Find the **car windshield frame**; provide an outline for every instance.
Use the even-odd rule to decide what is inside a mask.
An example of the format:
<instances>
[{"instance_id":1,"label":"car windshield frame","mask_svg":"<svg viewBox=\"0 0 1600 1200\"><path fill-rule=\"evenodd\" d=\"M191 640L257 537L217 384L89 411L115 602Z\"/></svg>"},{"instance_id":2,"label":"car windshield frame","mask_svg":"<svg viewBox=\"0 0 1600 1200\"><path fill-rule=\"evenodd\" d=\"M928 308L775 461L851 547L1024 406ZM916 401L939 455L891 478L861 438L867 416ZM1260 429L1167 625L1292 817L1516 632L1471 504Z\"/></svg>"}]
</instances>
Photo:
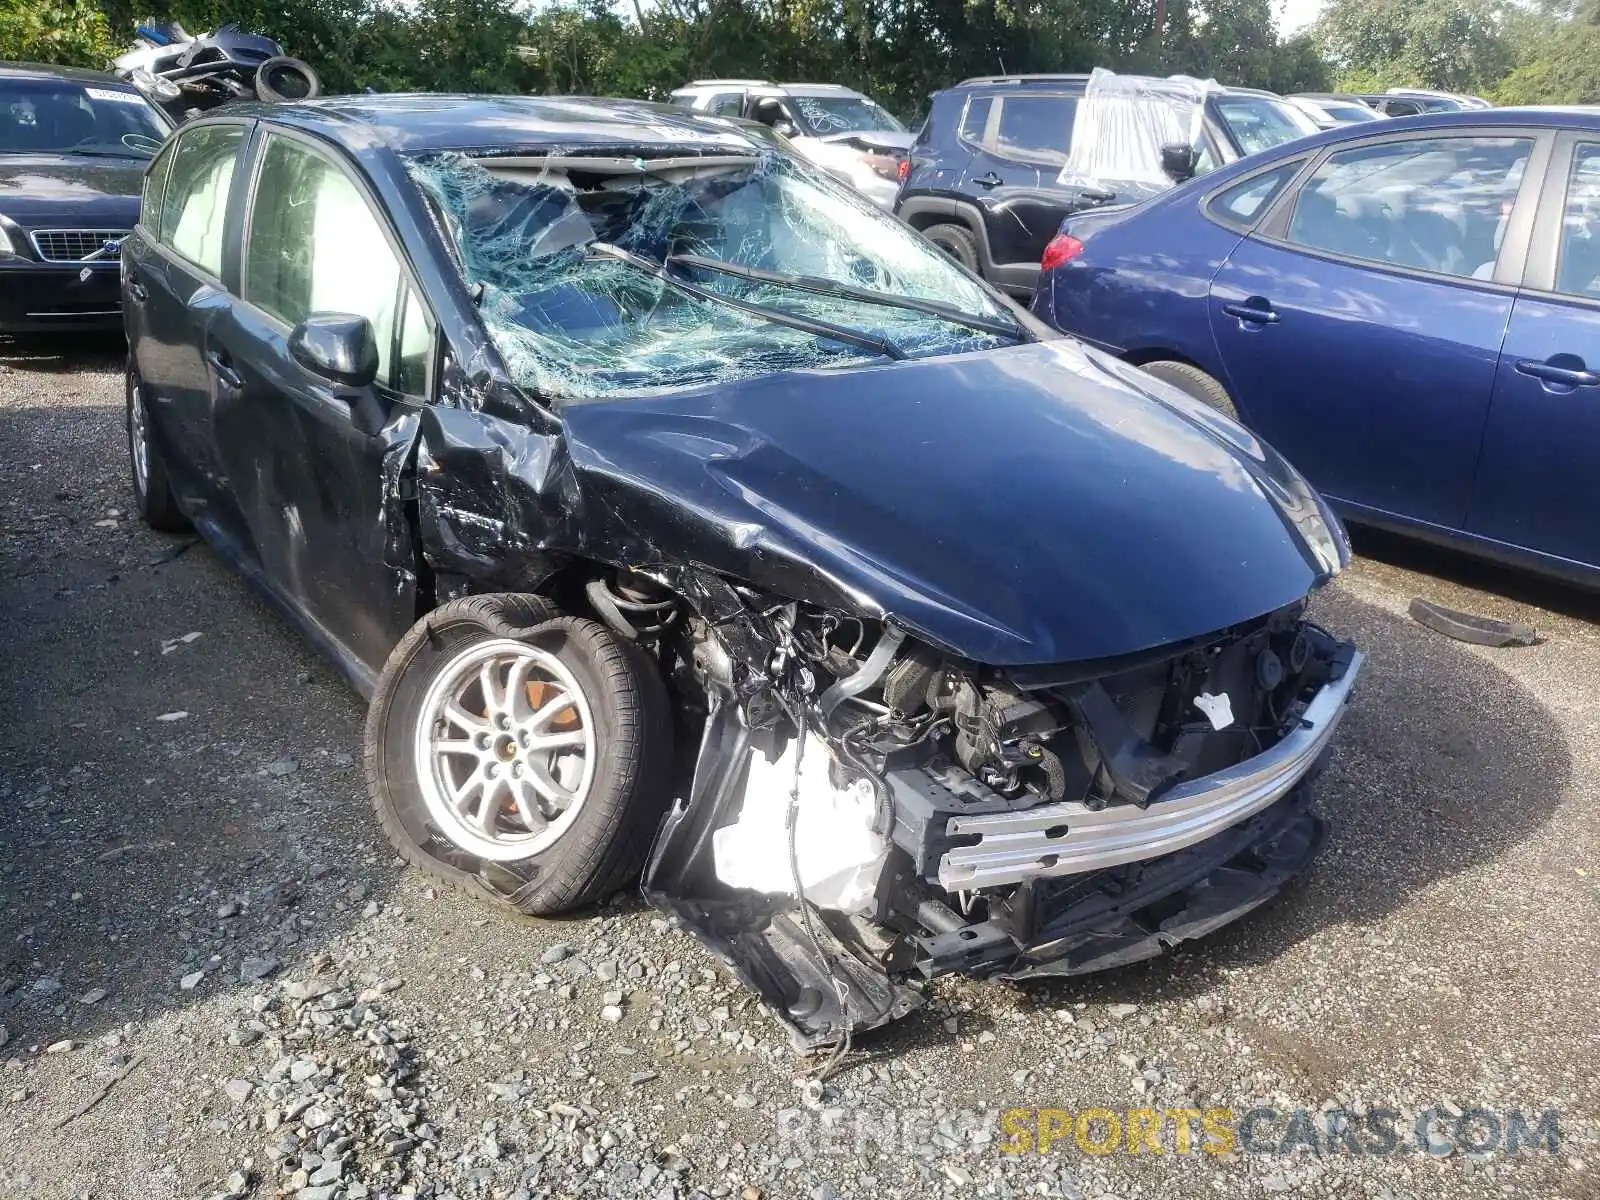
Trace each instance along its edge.
<instances>
[{"instance_id":1,"label":"car windshield frame","mask_svg":"<svg viewBox=\"0 0 1600 1200\"><path fill-rule=\"evenodd\" d=\"M135 90L113 80L97 81L48 76L0 76L0 156L41 155L79 155L86 158L120 157L145 161L152 159L171 130L171 124L156 106ZM41 129L41 117L52 123Z\"/></svg>"},{"instance_id":2,"label":"car windshield frame","mask_svg":"<svg viewBox=\"0 0 1600 1200\"><path fill-rule=\"evenodd\" d=\"M1303 111L1280 97L1245 93L1224 93L1211 97L1212 110L1216 120L1241 156L1247 156L1271 150L1295 140L1321 132L1311 117ZM1227 112L1231 108L1254 108L1284 119L1278 129L1292 131L1289 135L1269 141L1246 140Z\"/></svg>"},{"instance_id":3,"label":"car windshield frame","mask_svg":"<svg viewBox=\"0 0 1600 1200\"><path fill-rule=\"evenodd\" d=\"M797 370L849 368L901 358L930 358L1014 345L1035 336L1004 300L910 230L848 188L787 154L746 142L734 152L664 155L659 146L639 155L609 147L593 157L539 150L510 156L431 151L401 156L424 199L513 383L551 404L645 396ZM684 254L752 269L744 272L696 269Z\"/></svg>"},{"instance_id":4,"label":"car windshield frame","mask_svg":"<svg viewBox=\"0 0 1600 1200\"><path fill-rule=\"evenodd\" d=\"M882 132L906 133L906 128L893 114L866 96L850 94L819 94L791 93L787 97L790 109L798 123L812 136L823 137L841 134ZM872 124L857 123L840 110L860 112L878 119Z\"/></svg>"}]
</instances>

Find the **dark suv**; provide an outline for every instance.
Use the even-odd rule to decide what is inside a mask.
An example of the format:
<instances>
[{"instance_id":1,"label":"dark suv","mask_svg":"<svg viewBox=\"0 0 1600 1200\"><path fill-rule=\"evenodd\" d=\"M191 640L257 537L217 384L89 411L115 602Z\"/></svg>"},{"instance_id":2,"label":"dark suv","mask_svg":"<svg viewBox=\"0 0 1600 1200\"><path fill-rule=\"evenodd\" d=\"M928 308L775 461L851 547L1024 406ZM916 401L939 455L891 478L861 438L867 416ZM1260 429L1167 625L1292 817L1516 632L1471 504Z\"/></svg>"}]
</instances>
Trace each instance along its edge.
<instances>
[{"instance_id":1,"label":"dark suv","mask_svg":"<svg viewBox=\"0 0 1600 1200\"><path fill-rule=\"evenodd\" d=\"M1103 187L1059 182L1071 145L1077 111L1090 79L1088 74L976 77L933 95L930 114L913 146L908 172L894 212L953 257L1008 293L1025 298L1032 294L1044 248L1065 216L1086 207L1148 198L1170 183L1125 181ZM1212 89L1205 99L1203 127L1188 164L1172 163L1176 175L1201 174L1233 160L1318 131L1308 117L1273 93L1239 88Z\"/></svg>"}]
</instances>

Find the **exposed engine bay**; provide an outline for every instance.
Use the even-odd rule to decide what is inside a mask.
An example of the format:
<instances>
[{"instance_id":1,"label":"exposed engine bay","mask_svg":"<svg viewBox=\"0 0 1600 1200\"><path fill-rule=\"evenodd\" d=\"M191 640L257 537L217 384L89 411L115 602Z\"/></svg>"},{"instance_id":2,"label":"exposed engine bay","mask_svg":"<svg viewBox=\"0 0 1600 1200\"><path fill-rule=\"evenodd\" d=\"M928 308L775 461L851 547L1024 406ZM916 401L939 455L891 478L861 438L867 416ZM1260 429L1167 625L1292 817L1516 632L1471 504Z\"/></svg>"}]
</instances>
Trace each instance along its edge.
<instances>
[{"instance_id":1,"label":"exposed engine bay","mask_svg":"<svg viewBox=\"0 0 1600 1200\"><path fill-rule=\"evenodd\" d=\"M1189 644L1097 663L1000 671L937 652L892 625L769 598L694 570L624 573L588 584L588 600L615 630L655 646L687 712L703 722L692 776L662 828L643 878L647 898L692 929L771 1005L802 1047L814 1047L897 1018L921 1003L918 982L955 970L1009 978L1087 972L1138 960L1214 928L1268 898L1315 855L1323 834L1302 786L1319 762L1360 666L1360 654L1304 618L1303 602Z\"/></svg>"}]
</instances>

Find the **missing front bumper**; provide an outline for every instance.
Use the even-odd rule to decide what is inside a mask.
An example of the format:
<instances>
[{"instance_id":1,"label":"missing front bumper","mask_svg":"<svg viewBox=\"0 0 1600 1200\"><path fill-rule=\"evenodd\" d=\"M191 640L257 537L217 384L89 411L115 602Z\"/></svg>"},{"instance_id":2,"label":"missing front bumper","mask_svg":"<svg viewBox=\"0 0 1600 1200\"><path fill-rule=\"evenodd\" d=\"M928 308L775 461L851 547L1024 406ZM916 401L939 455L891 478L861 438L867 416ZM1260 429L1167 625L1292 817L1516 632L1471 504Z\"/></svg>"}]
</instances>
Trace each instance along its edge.
<instances>
[{"instance_id":1,"label":"missing front bumper","mask_svg":"<svg viewBox=\"0 0 1600 1200\"><path fill-rule=\"evenodd\" d=\"M1324 685L1307 707L1300 725L1263 753L1217 773L1180 784L1147 808L1125 803L1096 811L1075 802L969 816L950 814L945 828L949 838L963 842L944 853L937 864L938 885L951 892L991 888L1037 879L1097 871L1174 852L1210 838L1248 818L1283 797L1305 777L1325 753L1344 714L1364 657L1357 651L1340 676Z\"/></svg>"}]
</instances>

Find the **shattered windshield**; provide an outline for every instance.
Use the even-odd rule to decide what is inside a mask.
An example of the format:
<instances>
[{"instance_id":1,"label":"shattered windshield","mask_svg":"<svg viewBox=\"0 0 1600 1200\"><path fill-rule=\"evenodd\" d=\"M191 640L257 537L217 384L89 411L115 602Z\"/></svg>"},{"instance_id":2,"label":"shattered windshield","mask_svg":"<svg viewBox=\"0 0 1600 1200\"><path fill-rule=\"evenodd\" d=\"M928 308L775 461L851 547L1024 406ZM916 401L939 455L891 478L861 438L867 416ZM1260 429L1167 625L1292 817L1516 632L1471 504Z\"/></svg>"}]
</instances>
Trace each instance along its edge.
<instances>
[{"instance_id":1,"label":"shattered windshield","mask_svg":"<svg viewBox=\"0 0 1600 1200\"><path fill-rule=\"evenodd\" d=\"M884 131L904 132L904 126L889 112L867 98L854 96L820 96L790 95L790 101L799 118L815 136L823 136L842 133Z\"/></svg>"},{"instance_id":2,"label":"shattered windshield","mask_svg":"<svg viewBox=\"0 0 1600 1200\"><path fill-rule=\"evenodd\" d=\"M750 153L645 158L556 156L474 158L456 152L415 157L407 165L441 215L489 332L516 384L548 398L587 399L745 378L773 372L964 352L1013 343L1026 337L1007 309L918 236L849 191L788 157L752 147Z\"/></svg>"},{"instance_id":3,"label":"shattered windshield","mask_svg":"<svg viewBox=\"0 0 1600 1200\"><path fill-rule=\"evenodd\" d=\"M1295 107L1274 97L1245 95L1225 95L1217 98L1215 102L1219 117L1227 127L1241 154L1247 155L1259 153L1290 141L1319 132L1314 121Z\"/></svg>"}]
</instances>

